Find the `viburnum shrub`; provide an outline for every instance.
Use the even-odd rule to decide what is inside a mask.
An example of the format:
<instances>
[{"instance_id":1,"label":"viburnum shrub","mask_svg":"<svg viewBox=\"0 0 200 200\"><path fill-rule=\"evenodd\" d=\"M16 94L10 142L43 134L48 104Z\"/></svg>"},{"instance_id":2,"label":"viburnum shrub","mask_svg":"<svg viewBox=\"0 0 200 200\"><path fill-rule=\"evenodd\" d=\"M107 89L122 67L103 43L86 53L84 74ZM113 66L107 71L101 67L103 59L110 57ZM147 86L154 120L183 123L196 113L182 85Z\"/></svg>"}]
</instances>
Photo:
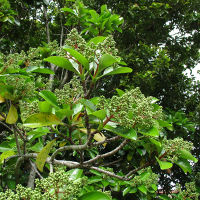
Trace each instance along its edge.
<instances>
[{"instance_id":1,"label":"viburnum shrub","mask_svg":"<svg viewBox=\"0 0 200 200\"><path fill-rule=\"evenodd\" d=\"M111 98L94 95L99 86L99 82L104 83L105 77L132 72L132 69L127 66L118 53L112 36L105 37L99 36L87 41L81 37L77 30L73 29L68 35L64 47L58 47L55 42L46 47L31 50L26 53L15 54L7 57L1 55L0 82L0 115L0 123L7 129L3 134L4 139L0 145L2 153L0 157L2 175L7 176L6 171L10 173L7 180L2 183L2 190L8 187L13 190L18 183L34 188L34 179L38 177L35 190L18 185L15 193L7 190L3 195L13 195L19 199L73 199L78 198L77 193L83 185L83 181L77 187L77 182L69 182L64 171L53 173L56 166L64 166L68 169L79 169L78 171L70 171L71 175L80 173L80 168L83 172L80 178L87 174L88 184L83 190L83 199L92 199L94 194L97 200L103 194L105 199L111 199L107 194L93 191L99 190L104 191L123 191L123 195L134 192L137 197L145 196L155 198L159 176L155 172L153 166L158 165L162 171L169 169L174 165L178 165L185 173L192 172L191 161L197 162L190 152L193 148L193 144L180 138L168 141L165 129L173 130L172 125L166 121L160 105L156 103L159 99L144 96L138 87L128 91L117 90ZM61 198L58 194L62 189L64 196ZM68 194L68 190L76 192ZM54 192L49 190L54 187ZM67 188L73 186L73 190Z\"/></svg>"}]
</instances>

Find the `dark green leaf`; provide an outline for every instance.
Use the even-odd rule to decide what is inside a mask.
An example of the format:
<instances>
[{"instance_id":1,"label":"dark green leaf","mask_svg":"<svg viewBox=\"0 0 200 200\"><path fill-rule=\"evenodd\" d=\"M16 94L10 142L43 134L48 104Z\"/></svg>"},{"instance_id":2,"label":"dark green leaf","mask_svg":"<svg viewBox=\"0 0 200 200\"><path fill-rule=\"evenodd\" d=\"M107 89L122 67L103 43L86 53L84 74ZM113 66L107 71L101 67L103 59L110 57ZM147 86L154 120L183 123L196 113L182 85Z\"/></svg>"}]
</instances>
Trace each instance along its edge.
<instances>
[{"instance_id":1,"label":"dark green leaf","mask_svg":"<svg viewBox=\"0 0 200 200\"><path fill-rule=\"evenodd\" d=\"M115 128L109 125L106 125L104 128L104 129L114 133L125 138L133 140L137 140L137 132L132 128L128 129L128 128L121 127L117 127Z\"/></svg>"},{"instance_id":2,"label":"dark green leaf","mask_svg":"<svg viewBox=\"0 0 200 200\"><path fill-rule=\"evenodd\" d=\"M177 164L184 172L185 173L189 172L190 174L192 172L192 168L188 160L184 159L180 159L176 161L175 164Z\"/></svg>"}]
</instances>

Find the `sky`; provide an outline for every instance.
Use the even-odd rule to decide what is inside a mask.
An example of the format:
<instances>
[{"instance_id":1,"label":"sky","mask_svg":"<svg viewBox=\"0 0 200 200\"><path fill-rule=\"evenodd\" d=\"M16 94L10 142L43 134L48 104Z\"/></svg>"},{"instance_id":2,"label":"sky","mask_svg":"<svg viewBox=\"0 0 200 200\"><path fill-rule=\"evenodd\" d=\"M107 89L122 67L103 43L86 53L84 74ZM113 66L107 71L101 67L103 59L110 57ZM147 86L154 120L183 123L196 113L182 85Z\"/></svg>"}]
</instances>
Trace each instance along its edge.
<instances>
[{"instance_id":1,"label":"sky","mask_svg":"<svg viewBox=\"0 0 200 200\"><path fill-rule=\"evenodd\" d=\"M194 74L195 80L199 80L200 82L200 62L194 69L193 67L192 74L193 76ZM190 70L186 70L185 73L190 77L191 77L190 72ZM199 70L199 74L198 72Z\"/></svg>"}]
</instances>

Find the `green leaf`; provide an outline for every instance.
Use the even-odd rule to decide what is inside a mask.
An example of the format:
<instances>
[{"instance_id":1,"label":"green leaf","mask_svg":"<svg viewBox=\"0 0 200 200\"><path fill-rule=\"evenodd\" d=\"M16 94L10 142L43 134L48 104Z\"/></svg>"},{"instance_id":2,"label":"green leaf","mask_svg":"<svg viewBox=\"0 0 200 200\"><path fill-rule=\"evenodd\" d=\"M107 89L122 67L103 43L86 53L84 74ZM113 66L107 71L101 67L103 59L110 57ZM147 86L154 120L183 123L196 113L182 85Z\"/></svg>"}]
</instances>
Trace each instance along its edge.
<instances>
[{"instance_id":1,"label":"green leaf","mask_svg":"<svg viewBox=\"0 0 200 200\"><path fill-rule=\"evenodd\" d=\"M120 74L127 73L131 73L132 71L132 69L128 67L120 67L116 68L110 67L111 68L107 68L104 72L102 76L103 77L104 76L111 75Z\"/></svg>"},{"instance_id":2,"label":"green leaf","mask_svg":"<svg viewBox=\"0 0 200 200\"><path fill-rule=\"evenodd\" d=\"M95 183L103 181L101 180L103 179L97 176L91 176L93 177L89 177L88 184L94 184Z\"/></svg>"},{"instance_id":3,"label":"green leaf","mask_svg":"<svg viewBox=\"0 0 200 200\"><path fill-rule=\"evenodd\" d=\"M115 128L109 125L105 125L107 126L104 126L104 129L114 133L125 138L133 140L137 140L137 133L133 128L127 129L129 128L120 127L120 126Z\"/></svg>"},{"instance_id":4,"label":"green leaf","mask_svg":"<svg viewBox=\"0 0 200 200\"><path fill-rule=\"evenodd\" d=\"M75 180L82 177L83 173L83 170L81 169L74 169L67 171L67 174L71 174L70 175L69 179L71 180Z\"/></svg>"},{"instance_id":5,"label":"green leaf","mask_svg":"<svg viewBox=\"0 0 200 200\"><path fill-rule=\"evenodd\" d=\"M68 120L69 120L73 113L72 109L71 111L70 108L66 108L68 109L61 109L57 111L56 112L56 116L61 120L65 119L67 116Z\"/></svg>"},{"instance_id":6,"label":"green leaf","mask_svg":"<svg viewBox=\"0 0 200 200\"><path fill-rule=\"evenodd\" d=\"M103 41L107 38L102 36L98 36L93 38L87 43L89 44L94 43L96 45L99 43L103 42Z\"/></svg>"},{"instance_id":7,"label":"green leaf","mask_svg":"<svg viewBox=\"0 0 200 200\"><path fill-rule=\"evenodd\" d=\"M50 56L52 57L45 58L44 61L49 62L57 66L68 70L73 72L77 73L76 69L75 69L70 61L63 57L57 56Z\"/></svg>"},{"instance_id":8,"label":"green leaf","mask_svg":"<svg viewBox=\"0 0 200 200\"><path fill-rule=\"evenodd\" d=\"M158 197L162 200L171 200L171 198L166 195L161 195Z\"/></svg>"},{"instance_id":9,"label":"green leaf","mask_svg":"<svg viewBox=\"0 0 200 200\"><path fill-rule=\"evenodd\" d=\"M4 161L6 159L11 156L12 156L16 154L13 150L11 150L3 152L0 156L0 163L2 164Z\"/></svg>"},{"instance_id":10,"label":"green leaf","mask_svg":"<svg viewBox=\"0 0 200 200\"><path fill-rule=\"evenodd\" d=\"M18 115L17 110L13 104L11 104L8 114L6 118L6 123L11 124L15 124L18 119Z\"/></svg>"},{"instance_id":11,"label":"green leaf","mask_svg":"<svg viewBox=\"0 0 200 200\"><path fill-rule=\"evenodd\" d=\"M39 68L32 71L32 72L46 74L55 74L55 72L47 68Z\"/></svg>"},{"instance_id":12,"label":"green leaf","mask_svg":"<svg viewBox=\"0 0 200 200\"><path fill-rule=\"evenodd\" d=\"M173 165L173 164L169 162L159 160L156 156L156 159L159 164L161 169L163 170L171 168Z\"/></svg>"},{"instance_id":13,"label":"green leaf","mask_svg":"<svg viewBox=\"0 0 200 200\"><path fill-rule=\"evenodd\" d=\"M151 186L154 191L157 191L158 188L156 184L152 184Z\"/></svg>"},{"instance_id":14,"label":"green leaf","mask_svg":"<svg viewBox=\"0 0 200 200\"><path fill-rule=\"evenodd\" d=\"M86 99L81 99L81 103L92 112L96 111L96 106L90 101Z\"/></svg>"},{"instance_id":15,"label":"green leaf","mask_svg":"<svg viewBox=\"0 0 200 200\"><path fill-rule=\"evenodd\" d=\"M53 92L45 90L42 91L38 94L42 97L49 103L53 106L57 108L59 108L59 106L57 102L57 98Z\"/></svg>"},{"instance_id":16,"label":"green leaf","mask_svg":"<svg viewBox=\"0 0 200 200\"><path fill-rule=\"evenodd\" d=\"M86 70L89 70L89 63L87 59L81 54L77 51L73 49L68 48L64 48L64 50L65 50L71 54L71 56L72 56L80 63L84 66Z\"/></svg>"},{"instance_id":17,"label":"green leaf","mask_svg":"<svg viewBox=\"0 0 200 200\"><path fill-rule=\"evenodd\" d=\"M152 138L148 139L152 142L151 143L155 144L157 147L161 147L161 143L158 141Z\"/></svg>"},{"instance_id":18,"label":"green leaf","mask_svg":"<svg viewBox=\"0 0 200 200\"><path fill-rule=\"evenodd\" d=\"M117 88L116 90L119 96L121 97L125 92L122 90Z\"/></svg>"},{"instance_id":19,"label":"green leaf","mask_svg":"<svg viewBox=\"0 0 200 200\"><path fill-rule=\"evenodd\" d=\"M91 114L95 116L101 120L104 120L106 116L106 111L104 110L100 110L96 111L92 113Z\"/></svg>"},{"instance_id":20,"label":"green leaf","mask_svg":"<svg viewBox=\"0 0 200 200\"><path fill-rule=\"evenodd\" d=\"M149 179L149 178L151 174L151 173L146 171L146 172L141 173L140 176L140 180L145 181L148 179Z\"/></svg>"},{"instance_id":21,"label":"green leaf","mask_svg":"<svg viewBox=\"0 0 200 200\"><path fill-rule=\"evenodd\" d=\"M80 200L111 200L111 198L106 194L105 193L96 191L97 192L90 192L85 194L78 199Z\"/></svg>"},{"instance_id":22,"label":"green leaf","mask_svg":"<svg viewBox=\"0 0 200 200\"><path fill-rule=\"evenodd\" d=\"M147 188L143 185L139 186L138 188L142 193L147 194Z\"/></svg>"},{"instance_id":23,"label":"green leaf","mask_svg":"<svg viewBox=\"0 0 200 200\"><path fill-rule=\"evenodd\" d=\"M198 161L189 151L185 150L179 150L178 152L181 158L182 158L193 161L193 162L197 163Z\"/></svg>"},{"instance_id":24,"label":"green leaf","mask_svg":"<svg viewBox=\"0 0 200 200\"><path fill-rule=\"evenodd\" d=\"M65 7L60 9L62 10L60 11L69 12L73 14L75 14L75 13L72 9Z\"/></svg>"},{"instance_id":25,"label":"green leaf","mask_svg":"<svg viewBox=\"0 0 200 200\"><path fill-rule=\"evenodd\" d=\"M0 152L6 152L12 150L12 148L8 147L7 147L0 145Z\"/></svg>"},{"instance_id":26,"label":"green leaf","mask_svg":"<svg viewBox=\"0 0 200 200\"><path fill-rule=\"evenodd\" d=\"M43 144L40 142L37 143L31 147L29 149L35 152L40 152L43 148Z\"/></svg>"},{"instance_id":27,"label":"green leaf","mask_svg":"<svg viewBox=\"0 0 200 200\"><path fill-rule=\"evenodd\" d=\"M43 172L43 168L49 153L50 153L50 151L54 144L56 140L55 138L54 140L53 140L46 145L37 156L36 161L36 165L38 169L42 172Z\"/></svg>"},{"instance_id":28,"label":"green leaf","mask_svg":"<svg viewBox=\"0 0 200 200\"><path fill-rule=\"evenodd\" d=\"M142 134L145 135L156 137L160 136L159 135L159 132L157 128L156 127L152 127L151 129L146 132L141 131Z\"/></svg>"},{"instance_id":29,"label":"green leaf","mask_svg":"<svg viewBox=\"0 0 200 200\"><path fill-rule=\"evenodd\" d=\"M189 172L190 174L192 172L192 168L188 160L184 159L180 159L176 161L175 164L177 164L184 172L185 173Z\"/></svg>"},{"instance_id":30,"label":"green leaf","mask_svg":"<svg viewBox=\"0 0 200 200\"><path fill-rule=\"evenodd\" d=\"M50 103L46 101L42 101L38 102L38 104L40 112L46 112L50 113L52 109L52 107Z\"/></svg>"},{"instance_id":31,"label":"green leaf","mask_svg":"<svg viewBox=\"0 0 200 200\"><path fill-rule=\"evenodd\" d=\"M109 54L105 54L102 56L101 57L99 61L99 69L98 73L99 73L106 68L117 62L116 58L115 58Z\"/></svg>"},{"instance_id":32,"label":"green leaf","mask_svg":"<svg viewBox=\"0 0 200 200\"><path fill-rule=\"evenodd\" d=\"M123 194L124 197L128 192L129 194L129 192L131 188L130 187L126 187L123 191L122 195Z\"/></svg>"},{"instance_id":33,"label":"green leaf","mask_svg":"<svg viewBox=\"0 0 200 200\"><path fill-rule=\"evenodd\" d=\"M37 113L32 115L26 119L23 125L27 127L34 128L42 127L44 126L59 125L63 125L63 122L59 119L58 119L56 115L48 113Z\"/></svg>"}]
</instances>

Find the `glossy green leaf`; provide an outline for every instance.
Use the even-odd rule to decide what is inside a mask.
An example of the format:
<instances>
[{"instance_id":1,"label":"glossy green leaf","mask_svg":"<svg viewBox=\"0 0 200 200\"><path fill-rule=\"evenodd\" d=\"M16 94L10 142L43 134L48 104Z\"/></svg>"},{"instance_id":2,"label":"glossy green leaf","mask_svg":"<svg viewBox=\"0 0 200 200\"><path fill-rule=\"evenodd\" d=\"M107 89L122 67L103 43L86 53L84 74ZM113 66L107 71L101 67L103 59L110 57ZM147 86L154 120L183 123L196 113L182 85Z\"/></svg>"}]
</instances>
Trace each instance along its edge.
<instances>
[{"instance_id":1,"label":"glossy green leaf","mask_svg":"<svg viewBox=\"0 0 200 200\"><path fill-rule=\"evenodd\" d=\"M182 158L193 161L193 162L197 163L198 161L189 151L185 150L179 150L179 152L178 152L181 158Z\"/></svg>"},{"instance_id":2,"label":"glossy green leaf","mask_svg":"<svg viewBox=\"0 0 200 200\"><path fill-rule=\"evenodd\" d=\"M11 124L15 124L18 119L18 115L17 110L13 104L11 104L8 114L6 118L6 123Z\"/></svg>"},{"instance_id":3,"label":"glossy green leaf","mask_svg":"<svg viewBox=\"0 0 200 200\"><path fill-rule=\"evenodd\" d=\"M189 172L190 174L192 172L192 168L188 160L184 159L180 159L176 161L175 164L177 164L184 172L185 173Z\"/></svg>"},{"instance_id":4,"label":"glossy green leaf","mask_svg":"<svg viewBox=\"0 0 200 200\"><path fill-rule=\"evenodd\" d=\"M44 126L59 125L63 125L63 123L59 118L58 119L56 115L48 113L37 113L32 115L26 119L23 125L27 127L34 128L42 127Z\"/></svg>"},{"instance_id":5,"label":"glossy green leaf","mask_svg":"<svg viewBox=\"0 0 200 200\"><path fill-rule=\"evenodd\" d=\"M89 112L93 112L96 111L96 106L89 100L85 99L81 99L81 103L87 108L91 111Z\"/></svg>"},{"instance_id":6,"label":"glossy green leaf","mask_svg":"<svg viewBox=\"0 0 200 200\"><path fill-rule=\"evenodd\" d=\"M142 193L147 194L147 188L143 185L139 186L138 188Z\"/></svg>"},{"instance_id":7,"label":"glossy green leaf","mask_svg":"<svg viewBox=\"0 0 200 200\"><path fill-rule=\"evenodd\" d=\"M105 193L96 191L97 192L90 192L85 194L78 199L80 200L111 200L111 198L106 194Z\"/></svg>"},{"instance_id":8,"label":"glossy green leaf","mask_svg":"<svg viewBox=\"0 0 200 200\"><path fill-rule=\"evenodd\" d=\"M57 108L59 108L59 106L57 102L57 98L53 92L45 90L42 91L38 94L42 97L49 103L53 106Z\"/></svg>"},{"instance_id":9,"label":"glossy green leaf","mask_svg":"<svg viewBox=\"0 0 200 200\"><path fill-rule=\"evenodd\" d=\"M103 128L106 130L114 133L125 138L133 140L137 140L137 132L132 128L128 129L128 128L121 127L117 127L115 128L109 125L107 125Z\"/></svg>"},{"instance_id":10,"label":"glossy green leaf","mask_svg":"<svg viewBox=\"0 0 200 200\"><path fill-rule=\"evenodd\" d=\"M88 182L88 184L93 184L99 182L103 181L101 180L103 179L98 176L91 176L93 177L89 177Z\"/></svg>"},{"instance_id":11,"label":"glossy green leaf","mask_svg":"<svg viewBox=\"0 0 200 200\"><path fill-rule=\"evenodd\" d=\"M117 62L116 57L115 59L112 55L108 54L104 54L103 57L102 55L99 61L99 69L98 73L99 73L103 70L115 63Z\"/></svg>"},{"instance_id":12,"label":"glossy green leaf","mask_svg":"<svg viewBox=\"0 0 200 200\"><path fill-rule=\"evenodd\" d=\"M104 110L100 110L96 111L92 113L91 114L95 116L101 120L104 120L106 116L106 111Z\"/></svg>"},{"instance_id":13,"label":"glossy green leaf","mask_svg":"<svg viewBox=\"0 0 200 200\"><path fill-rule=\"evenodd\" d=\"M153 136L154 137L158 137L159 135L159 131L156 127L152 127L151 129L145 132L142 131L141 133L144 135Z\"/></svg>"},{"instance_id":14,"label":"glossy green leaf","mask_svg":"<svg viewBox=\"0 0 200 200\"><path fill-rule=\"evenodd\" d=\"M103 41L107 38L102 36L98 36L93 38L88 42L89 44L94 43L96 45L99 43L103 42Z\"/></svg>"},{"instance_id":15,"label":"glossy green leaf","mask_svg":"<svg viewBox=\"0 0 200 200\"><path fill-rule=\"evenodd\" d=\"M154 191L157 191L158 188L156 184L152 184L151 186Z\"/></svg>"},{"instance_id":16,"label":"glossy green leaf","mask_svg":"<svg viewBox=\"0 0 200 200\"><path fill-rule=\"evenodd\" d=\"M83 170L81 169L74 169L67 171L68 175L69 173L70 175L69 179L71 180L75 180L82 177L83 173Z\"/></svg>"},{"instance_id":17,"label":"glossy green leaf","mask_svg":"<svg viewBox=\"0 0 200 200\"><path fill-rule=\"evenodd\" d=\"M62 10L60 11L69 12L73 14L75 14L75 13L72 9L65 7L60 9Z\"/></svg>"},{"instance_id":18,"label":"glossy green leaf","mask_svg":"<svg viewBox=\"0 0 200 200\"><path fill-rule=\"evenodd\" d=\"M3 152L0 156L0 163L2 164L4 161L6 159L11 156L12 156L16 154L13 150L11 150Z\"/></svg>"},{"instance_id":19,"label":"glossy green leaf","mask_svg":"<svg viewBox=\"0 0 200 200\"><path fill-rule=\"evenodd\" d=\"M80 63L85 67L85 69L89 70L89 63L87 59L81 54L77 51L73 49L69 48L64 48L64 50L65 50L71 54L71 56L72 56Z\"/></svg>"},{"instance_id":20,"label":"glossy green leaf","mask_svg":"<svg viewBox=\"0 0 200 200\"><path fill-rule=\"evenodd\" d=\"M46 112L50 113L52 109L52 107L50 103L46 101L42 101L38 102L39 111L42 112Z\"/></svg>"},{"instance_id":21,"label":"glossy green leaf","mask_svg":"<svg viewBox=\"0 0 200 200\"><path fill-rule=\"evenodd\" d=\"M43 172L43 168L49 153L50 153L50 151L54 144L56 140L55 138L54 140L53 140L46 145L37 156L36 161L36 165L38 169L42 172Z\"/></svg>"},{"instance_id":22,"label":"glossy green leaf","mask_svg":"<svg viewBox=\"0 0 200 200\"><path fill-rule=\"evenodd\" d=\"M120 67L116 68L110 67L111 68L107 68L104 72L102 76L113 75L117 74L130 73L132 72L132 69L128 67Z\"/></svg>"},{"instance_id":23,"label":"glossy green leaf","mask_svg":"<svg viewBox=\"0 0 200 200\"><path fill-rule=\"evenodd\" d=\"M129 187L127 187L123 190L122 195L124 196L129 193L129 191L132 189Z\"/></svg>"},{"instance_id":24,"label":"glossy green leaf","mask_svg":"<svg viewBox=\"0 0 200 200\"><path fill-rule=\"evenodd\" d=\"M169 162L159 160L156 156L157 163L158 162L161 169L163 170L171 168L173 165L173 164Z\"/></svg>"},{"instance_id":25,"label":"glossy green leaf","mask_svg":"<svg viewBox=\"0 0 200 200\"><path fill-rule=\"evenodd\" d=\"M76 69L74 68L71 62L67 59L63 57L57 56L50 56L52 57L45 58L44 61L49 62L57 66L68 70L73 72L77 73Z\"/></svg>"},{"instance_id":26,"label":"glossy green leaf","mask_svg":"<svg viewBox=\"0 0 200 200\"><path fill-rule=\"evenodd\" d=\"M117 92L120 97L125 93L124 91L120 89L116 89Z\"/></svg>"}]
</instances>

